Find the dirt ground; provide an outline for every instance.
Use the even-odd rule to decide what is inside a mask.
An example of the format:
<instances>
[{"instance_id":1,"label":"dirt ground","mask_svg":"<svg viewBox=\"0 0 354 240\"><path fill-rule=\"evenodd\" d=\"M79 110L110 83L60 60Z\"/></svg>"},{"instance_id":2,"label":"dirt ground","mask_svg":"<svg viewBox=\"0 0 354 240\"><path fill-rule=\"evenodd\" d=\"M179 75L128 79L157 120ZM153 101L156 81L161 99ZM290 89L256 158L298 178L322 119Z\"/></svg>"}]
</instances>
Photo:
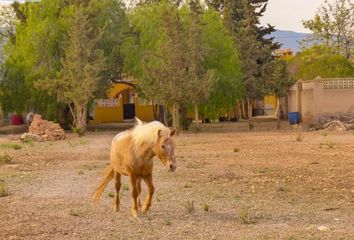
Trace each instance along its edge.
<instances>
[{"instance_id":1,"label":"dirt ground","mask_svg":"<svg viewBox=\"0 0 354 240\"><path fill-rule=\"evenodd\" d=\"M4 135L0 136L0 155L5 153L12 157L12 164L0 164L0 183L7 186L9 195L0 198L0 239L246 239L284 239L288 240L303 239L354 239L354 131L343 132L333 131L303 132L301 137L284 122L282 131L277 131L274 122L257 123L253 131L248 131L246 123L207 124L192 128L191 132L185 133L175 138L176 143L177 171L171 174L155 159L154 180L156 191L150 213L135 220L130 215L131 200L127 178L123 178L124 185L121 190L121 212L113 212L114 185L112 181L105 192L99 205L95 206L90 199L96 186L102 179L105 167L109 161L110 142L118 131L92 132L81 138L68 134L68 140L55 142L25 143L9 140L9 136Z\"/></svg>"}]
</instances>

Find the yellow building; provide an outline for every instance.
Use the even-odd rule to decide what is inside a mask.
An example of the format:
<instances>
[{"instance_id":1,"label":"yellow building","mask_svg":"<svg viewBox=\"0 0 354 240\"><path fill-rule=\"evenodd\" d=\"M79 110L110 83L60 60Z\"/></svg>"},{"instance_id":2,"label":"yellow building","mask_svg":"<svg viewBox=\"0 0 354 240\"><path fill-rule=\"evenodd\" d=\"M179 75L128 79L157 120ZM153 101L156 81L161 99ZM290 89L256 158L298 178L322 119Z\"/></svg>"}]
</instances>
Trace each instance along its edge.
<instances>
[{"instance_id":1,"label":"yellow building","mask_svg":"<svg viewBox=\"0 0 354 240\"><path fill-rule=\"evenodd\" d=\"M278 106L279 102L277 96L273 95L267 95L269 96L265 96L262 102L256 104L256 108L262 108L263 115L270 115L275 116ZM293 51L290 49L278 49L280 50L275 50L274 53L275 58L285 60L287 61L291 59L293 55Z\"/></svg>"},{"instance_id":2,"label":"yellow building","mask_svg":"<svg viewBox=\"0 0 354 240\"><path fill-rule=\"evenodd\" d=\"M126 121L130 121L136 117L144 121L148 122L154 120L153 113L153 108L152 104L141 99L137 96L136 89L136 82L133 80L126 80L119 83L113 83L111 87L107 93L107 99L95 99L91 115L92 120L90 120L90 124L105 123L117 123Z\"/></svg>"}]
</instances>

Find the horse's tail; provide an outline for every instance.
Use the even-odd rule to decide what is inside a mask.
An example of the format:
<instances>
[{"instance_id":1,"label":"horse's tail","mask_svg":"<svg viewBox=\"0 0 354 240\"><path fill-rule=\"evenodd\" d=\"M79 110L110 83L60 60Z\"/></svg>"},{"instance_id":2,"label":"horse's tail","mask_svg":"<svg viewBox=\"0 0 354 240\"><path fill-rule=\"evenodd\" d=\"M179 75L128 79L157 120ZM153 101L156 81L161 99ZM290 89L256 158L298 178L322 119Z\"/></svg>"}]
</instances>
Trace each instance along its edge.
<instances>
[{"instance_id":1,"label":"horse's tail","mask_svg":"<svg viewBox=\"0 0 354 240\"><path fill-rule=\"evenodd\" d=\"M103 192L107 186L109 182L113 179L114 175L114 171L111 165L107 168L107 170L106 174L104 178L100 184L97 188L93 195L93 199L95 203L98 203Z\"/></svg>"}]
</instances>

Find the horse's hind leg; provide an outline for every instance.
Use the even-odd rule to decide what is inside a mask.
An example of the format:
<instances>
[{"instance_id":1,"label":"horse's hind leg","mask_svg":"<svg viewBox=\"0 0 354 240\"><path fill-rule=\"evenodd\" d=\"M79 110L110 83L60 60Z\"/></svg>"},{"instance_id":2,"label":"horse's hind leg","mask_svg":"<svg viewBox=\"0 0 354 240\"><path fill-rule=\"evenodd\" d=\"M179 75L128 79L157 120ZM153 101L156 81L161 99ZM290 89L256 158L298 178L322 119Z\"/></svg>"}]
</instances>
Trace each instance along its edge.
<instances>
[{"instance_id":1,"label":"horse's hind leg","mask_svg":"<svg viewBox=\"0 0 354 240\"><path fill-rule=\"evenodd\" d=\"M140 178L138 178L136 182L136 186L138 193L137 201L138 205L139 210L141 207L140 194L141 196L141 183L142 179Z\"/></svg>"},{"instance_id":2,"label":"horse's hind leg","mask_svg":"<svg viewBox=\"0 0 354 240\"><path fill-rule=\"evenodd\" d=\"M116 193L115 204L114 208L117 213L120 209L120 196L119 196L121 185L121 173L120 175L117 171L115 174L115 183Z\"/></svg>"}]
</instances>

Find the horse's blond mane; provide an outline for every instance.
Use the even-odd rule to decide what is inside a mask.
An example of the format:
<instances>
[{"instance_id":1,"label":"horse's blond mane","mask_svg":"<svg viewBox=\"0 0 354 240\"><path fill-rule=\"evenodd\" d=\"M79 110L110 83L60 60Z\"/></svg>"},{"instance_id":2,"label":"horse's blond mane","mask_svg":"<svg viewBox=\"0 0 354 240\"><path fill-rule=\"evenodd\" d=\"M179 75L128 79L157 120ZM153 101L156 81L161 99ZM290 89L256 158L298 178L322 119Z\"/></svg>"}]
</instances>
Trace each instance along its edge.
<instances>
[{"instance_id":1,"label":"horse's blond mane","mask_svg":"<svg viewBox=\"0 0 354 240\"><path fill-rule=\"evenodd\" d=\"M134 146L140 146L144 144L156 144L158 139L158 131L161 130L160 135L168 137L170 134L170 130L160 122L156 121L152 121L154 122L146 123L138 123L133 129L131 133L132 139Z\"/></svg>"}]
</instances>

